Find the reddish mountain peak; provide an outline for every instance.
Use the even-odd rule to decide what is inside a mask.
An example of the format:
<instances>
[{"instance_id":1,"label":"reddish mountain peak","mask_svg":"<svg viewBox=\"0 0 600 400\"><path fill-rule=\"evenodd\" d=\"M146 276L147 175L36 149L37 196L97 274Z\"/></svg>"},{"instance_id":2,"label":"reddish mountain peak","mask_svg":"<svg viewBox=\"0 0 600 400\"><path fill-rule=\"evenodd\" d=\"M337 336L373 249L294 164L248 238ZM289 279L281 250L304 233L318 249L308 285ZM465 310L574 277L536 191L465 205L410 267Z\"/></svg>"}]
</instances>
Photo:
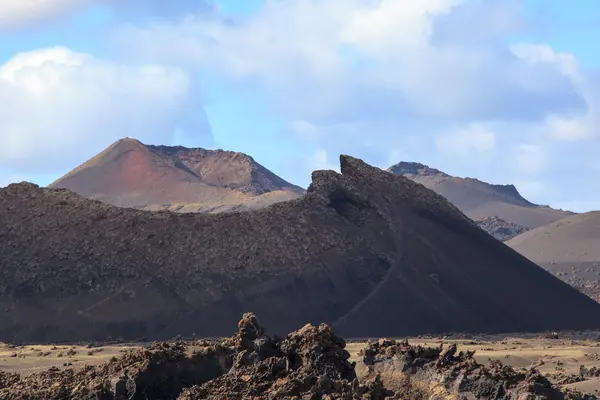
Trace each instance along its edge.
<instances>
[{"instance_id":1,"label":"reddish mountain peak","mask_svg":"<svg viewBox=\"0 0 600 400\"><path fill-rule=\"evenodd\" d=\"M99 154L51 184L50 188L66 188L84 196L104 201L117 206L150 208L192 205L198 209L215 209L241 206L255 197L270 192L277 192L264 204L297 197L304 194L304 190L285 181L254 161L250 156L241 153L219 150L208 150L200 148L187 148L180 146L156 146L146 145L135 139L127 138L117 141ZM252 206L257 208L261 202Z\"/></svg>"}]
</instances>

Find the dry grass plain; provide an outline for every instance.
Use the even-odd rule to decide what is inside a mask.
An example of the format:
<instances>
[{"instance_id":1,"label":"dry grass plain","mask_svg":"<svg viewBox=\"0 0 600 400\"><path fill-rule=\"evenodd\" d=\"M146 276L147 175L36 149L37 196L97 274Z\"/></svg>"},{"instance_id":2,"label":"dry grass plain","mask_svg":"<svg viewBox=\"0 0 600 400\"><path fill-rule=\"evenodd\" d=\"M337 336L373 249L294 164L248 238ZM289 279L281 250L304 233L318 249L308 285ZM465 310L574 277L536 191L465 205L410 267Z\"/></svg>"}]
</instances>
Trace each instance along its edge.
<instances>
[{"instance_id":1,"label":"dry grass plain","mask_svg":"<svg viewBox=\"0 0 600 400\"><path fill-rule=\"evenodd\" d=\"M600 368L600 332L560 334L558 339L543 338L542 335L476 336L466 338L438 337L416 338L408 338L410 343L431 347L456 343L459 350L474 350L477 361L484 364L491 360L497 360L517 368L526 368L535 367L552 381L562 386L590 393L596 394L600 392L600 377L586 377L584 381L573 383L564 383L579 375L582 364L588 370L594 367ZM96 365L104 363L112 357L117 357L125 350L142 345L138 344L127 344L96 346L92 347L84 345L32 345L16 346L0 343L0 369L9 372L18 372L25 375L42 371L51 367L76 369L88 365ZM353 360L359 361L358 353L364 347L366 342L362 340L350 340L347 346Z\"/></svg>"},{"instance_id":2,"label":"dry grass plain","mask_svg":"<svg viewBox=\"0 0 600 400\"><path fill-rule=\"evenodd\" d=\"M126 349L134 347L134 345L115 345L92 347L81 345L32 345L16 346L0 343L0 370L8 372L18 372L22 374L29 374L42 371L51 367L66 368L80 368L86 365L98 365L104 363L112 357L117 357Z\"/></svg>"}]
</instances>

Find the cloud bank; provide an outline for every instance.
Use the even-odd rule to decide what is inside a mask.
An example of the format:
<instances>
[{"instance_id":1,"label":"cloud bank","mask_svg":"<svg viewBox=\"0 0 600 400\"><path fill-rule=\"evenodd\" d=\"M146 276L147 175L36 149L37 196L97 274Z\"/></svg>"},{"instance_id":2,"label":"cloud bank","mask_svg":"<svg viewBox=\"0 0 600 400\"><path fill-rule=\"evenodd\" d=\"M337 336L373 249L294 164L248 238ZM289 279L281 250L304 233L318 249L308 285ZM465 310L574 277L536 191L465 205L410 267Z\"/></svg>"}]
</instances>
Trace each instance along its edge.
<instances>
[{"instance_id":1,"label":"cloud bank","mask_svg":"<svg viewBox=\"0 0 600 400\"><path fill-rule=\"evenodd\" d=\"M171 2L163 0L1 0L0 5L0 31L4 29L12 29L29 26L32 24L46 21L61 17L91 5L98 5L105 6L119 16L132 17L144 15L160 16L162 18L172 18L196 12L204 12L214 9L213 3L206 0L178 0Z\"/></svg>"},{"instance_id":2,"label":"cloud bank","mask_svg":"<svg viewBox=\"0 0 600 400\"><path fill-rule=\"evenodd\" d=\"M210 135L202 109L193 106L197 94L188 74L180 69L149 64L133 66L100 60L88 54L77 53L61 47L56 47L18 54L0 67L0 167L10 168L25 173L37 173L73 167L117 139L127 136L151 143L170 143L176 129L200 135Z\"/></svg>"},{"instance_id":3,"label":"cloud bank","mask_svg":"<svg viewBox=\"0 0 600 400\"><path fill-rule=\"evenodd\" d=\"M115 121L132 114L133 136L149 128L147 135L160 139L158 132L184 117L197 75L215 76L227 83L228 90L258 88L261 98L269 99L273 117L287 122L287 133L303 144L305 169L296 168L296 175L285 176L305 186L312 166L329 166L335 155L347 152L381 167L402 160L425 162L454 175L469 175L497 183L516 183L525 196L553 204L592 204L600 191L600 185L583 172L595 171L599 124L598 101L600 77L581 67L575 55L558 52L548 44L515 39L535 34L536 22L526 18L520 1L426 0L414 2L391 0L269 0L257 14L236 20L204 2L181 1L176 8L160 9L164 2L129 1L127 10L108 0L103 3L125 17L111 39L121 58L112 62L86 58L79 67L61 67L61 86L71 87L69 94L84 90L82 83L91 73L80 72L102 67L108 83L96 87L90 83L83 99L94 98L88 107L87 100L77 101L77 113L56 110L54 124L66 124L69 141L56 146L79 145L76 132L81 132L81 126L97 125L97 117L78 118L72 115L91 115L92 105L103 110L106 120ZM143 81L139 76L140 64L159 65L154 70L159 77L150 95L140 94ZM102 99L118 97L115 82L119 82L132 101L115 100L127 113L108 106ZM49 116L27 95L22 103L49 122ZM158 16L169 11L163 18L142 22L132 16L132 10ZM146 125L134 116L149 107L156 120ZM130 71L132 82L127 84L108 71ZM111 130L124 137L124 126L116 125ZM77 70L78 80L71 80L67 71ZM298 157L293 149L277 149ZM13 117L13 133L20 126ZM18 91L29 93L22 82ZM62 0L64 13L70 1ZM23 110L19 115L31 124Z\"/></svg>"}]
</instances>

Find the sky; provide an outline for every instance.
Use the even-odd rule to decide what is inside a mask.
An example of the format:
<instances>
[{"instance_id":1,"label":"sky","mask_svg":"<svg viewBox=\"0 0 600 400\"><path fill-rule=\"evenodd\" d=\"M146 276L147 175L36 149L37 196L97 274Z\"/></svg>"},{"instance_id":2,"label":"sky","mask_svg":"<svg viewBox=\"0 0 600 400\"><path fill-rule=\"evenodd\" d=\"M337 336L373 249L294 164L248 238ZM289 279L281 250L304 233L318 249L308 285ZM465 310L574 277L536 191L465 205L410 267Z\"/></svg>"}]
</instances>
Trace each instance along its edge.
<instances>
[{"instance_id":1,"label":"sky","mask_svg":"<svg viewBox=\"0 0 600 400\"><path fill-rule=\"evenodd\" d=\"M314 169L338 169L339 154L350 154L382 169L402 160L421 162L456 176L477 178L491 183L514 184L529 201L579 212L600 208L600 53L594 49L600 40L600 8L595 0L419 0L170 0L1 0L0 5L0 186L25 180L45 186L121 138L130 136L146 143L222 149L245 152L283 178L306 188Z\"/></svg>"}]
</instances>

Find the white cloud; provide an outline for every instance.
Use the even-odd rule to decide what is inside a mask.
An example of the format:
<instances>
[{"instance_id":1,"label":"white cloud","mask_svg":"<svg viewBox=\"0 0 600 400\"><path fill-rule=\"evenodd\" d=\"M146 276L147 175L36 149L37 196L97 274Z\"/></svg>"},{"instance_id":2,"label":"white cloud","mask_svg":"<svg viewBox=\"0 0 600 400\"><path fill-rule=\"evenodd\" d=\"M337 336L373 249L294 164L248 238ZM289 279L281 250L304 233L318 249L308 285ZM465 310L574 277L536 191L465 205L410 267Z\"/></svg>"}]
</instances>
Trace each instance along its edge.
<instances>
[{"instance_id":1,"label":"white cloud","mask_svg":"<svg viewBox=\"0 0 600 400\"><path fill-rule=\"evenodd\" d=\"M550 156L559 153L564 141L573 142L570 152L579 152L600 128L597 89L574 55L557 52L547 45L524 43L508 46L506 37L527 25L520 12L518 1L429 0L414 2L390 0L288 0L267 2L260 12L243 20L228 20L220 14L206 14L144 27L129 25L116 32L114 39L122 47L123 55L154 61L169 62L225 77L230 83L262 89L272 101L273 112L287 122L291 132L313 145L314 153L308 162L328 164L325 156L342 153L354 154L374 164L395 163L390 157L404 157L457 170L497 182L526 181L529 193L542 197L542 190L558 201L563 192L551 189Z\"/></svg>"},{"instance_id":2,"label":"white cloud","mask_svg":"<svg viewBox=\"0 0 600 400\"><path fill-rule=\"evenodd\" d=\"M54 17L63 13L70 11L90 2L90 0L2 0L0 3L0 29L5 28L11 28L34 21L42 20Z\"/></svg>"},{"instance_id":3,"label":"white cloud","mask_svg":"<svg viewBox=\"0 0 600 400\"><path fill-rule=\"evenodd\" d=\"M491 131L481 124L473 123L465 128L449 133L436 136L435 143L438 151L446 155L455 157L470 158L488 155L495 149L495 134Z\"/></svg>"},{"instance_id":4,"label":"white cloud","mask_svg":"<svg viewBox=\"0 0 600 400\"><path fill-rule=\"evenodd\" d=\"M595 161L600 117L598 110L599 78L591 76L572 54L557 52L548 45L525 43L509 45L507 37L528 24L521 12L522 1L434 0L413 1L385 0L302 0L268 1L257 14L237 20L216 11L188 14L193 0L180 0L175 8L159 2L103 0L121 15L141 17L133 11L165 18L136 25L133 17L114 34L114 43L135 66L140 62L175 65L195 73L208 73L227 83L227 91L234 94L236 87L260 92L260 99L271 99L270 108L302 145L287 151L298 160L297 169L305 168L307 163L329 165L328 157L343 153L356 155L373 164L394 163L405 157L443 169L462 171L498 182L527 181L530 193L549 196L548 202L565 200L574 191L556 190L556 173L584 170ZM106 95L85 72L102 64L108 71L120 70L123 66L86 58L80 67L61 65L62 74L56 87L70 87L77 98L91 98L105 110L114 110L99 99L122 96ZM153 125L165 127L184 115L166 105L168 96L140 96L141 84L123 83L125 89L145 107L151 102ZM49 101L57 118L46 117L45 125L64 124L60 129L70 133L91 126L73 115L89 115L82 119L89 122L91 112L77 102L72 113ZM21 84L14 97L43 117L45 111L32 100L37 89L46 94L49 79L43 77L40 85L33 79ZM180 70L158 67L162 71L171 71L161 82L186 75ZM173 84L169 88L183 88L181 98L189 98L191 90L189 86ZM122 137L128 128L122 123L113 127ZM132 103L119 100L121 107L136 108ZM38 75L48 67L30 68ZM67 92L54 89L68 100ZM126 67L129 75L138 67ZM20 127L38 123L33 119ZM561 166L553 162L560 155Z\"/></svg>"},{"instance_id":5,"label":"white cloud","mask_svg":"<svg viewBox=\"0 0 600 400\"><path fill-rule=\"evenodd\" d=\"M154 15L162 18L177 17L193 12L204 11L211 9L211 5L205 0L177 0L173 2L162 0L0 0L0 30L16 28L59 17L82 8L91 4L100 4L109 7L120 15L129 16Z\"/></svg>"},{"instance_id":6,"label":"white cloud","mask_svg":"<svg viewBox=\"0 0 600 400\"><path fill-rule=\"evenodd\" d=\"M201 104L194 105L195 94L188 75L182 70L155 65L128 66L100 60L87 54L77 53L61 47L56 47L18 54L0 67L0 143L0 167L4 166L21 171L41 172L73 166L89 157L119 138L128 136L152 143L169 143L175 127L197 134L208 133L206 122L196 117L201 110Z\"/></svg>"},{"instance_id":7,"label":"white cloud","mask_svg":"<svg viewBox=\"0 0 600 400\"><path fill-rule=\"evenodd\" d=\"M511 158L511 164L517 173L524 175L533 175L542 173L548 161L548 155L543 146L536 144L519 144L516 146L514 158Z\"/></svg>"},{"instance_id":8,"label":"white cloud","mask_svg":"<svg viewBox=\"0 0 600 400\"><path fill-rule=\"evenodd\" d=\"M544 183L539 181L533 180L519 179L515 179L512 183L517 189L522 196L530 201L534 202L543 201L544 196L547 192L548 189Z\"/></svg>"},{"instance_id":9,"label":"white cloud","mask_svg":"<svg viewBox=\"0 0 600 400\"><path fill-rule=\"evenodd\" d=\"M600 116L598 112L598 94L587 80L576 58L571 54L555 52L550 46L537 44L523 44L512 46L511 51L522 59L534 64L543 65L554 65L569 79L585 101L586 107L578 113L556 114L550 114L545 117L543 129L553 138L559 140L578 140L587 139L595 135L600 125Z\"/></svg>"},{"instance_id":10,"label":"white cloud","mask_svg":"<svg viewBox=\"0 0 600 400\"><path fill-rule=\"evenodd\" d=\"M329 162L327 152L323 149L317 149L313 155L307 159L307 164L310 171L321 170L330 170L339 171L339 165L335 164Z\"/></svg>"},{"instance_id":11,"label":"white cloud","mask_svg":"<svg viewBox=\"0 0 600 400\"><path fill-rule=\"evenodd\" d=\"M186 18L183 22L169 22L145 28L127 27L115 39L138 56L199 66L237 78L256 78L270 89L282 114L294 120L336 119L338 123L363 119L409 115L430 118L458 118L466 121L499 118L541 119L550 111L584 107L583 100L561 68L555 64L530 62L514 54L500 41L496 16L501 8L494 2L487 8L477 2L450 0L431 0L415 2L347 0L325 0L320 1L290 0L268 3L259 14L247 20L227 24L216 15ZM469 19L478 21L478 41L455 37L453 31L466 21L451 18L468 6L478 11Z\"/></svg>"},{"instance_id":12,"label":"white cloud","mask_svg":"<svg viewBox=\"0 0 600 400\"><path fill-rule=\"evenodd\" d=\"M28 179L26 176L22 175L6 175L0 174L0 188L5 187L13 183L18 183L23 181L27 181Z\"/></svg>"},{"instance_id":13,"label":"white cloud","mask_svg":"<svg viewBox=\"0 0 600 400\"><path fill-rule=\"evenodd\" d=\"M307 139L316 139L322 135L322 130L316 125L311 123L304 120L295 120L290 122L290 128L293 133L302 138Z\"/></svg>"}]
</instances>

